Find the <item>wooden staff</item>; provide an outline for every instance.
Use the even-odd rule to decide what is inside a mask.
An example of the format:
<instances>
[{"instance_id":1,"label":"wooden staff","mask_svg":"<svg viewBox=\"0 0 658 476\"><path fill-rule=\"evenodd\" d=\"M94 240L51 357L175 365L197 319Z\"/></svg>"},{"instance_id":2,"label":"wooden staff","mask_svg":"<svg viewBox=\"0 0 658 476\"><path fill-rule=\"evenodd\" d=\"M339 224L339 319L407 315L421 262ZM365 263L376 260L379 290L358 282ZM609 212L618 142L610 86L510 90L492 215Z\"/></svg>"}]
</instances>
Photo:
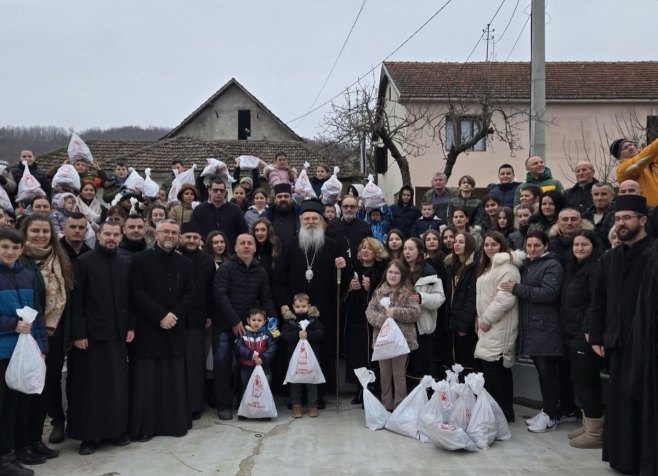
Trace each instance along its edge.
<instances>
[{"instance_id":1,"label":"wooden staff","mask_svg":"<svg viewBox=\"0 0 658 476\"><path fill-rule=\"evenodd\" d=\"M337 302L336 311L336 369L335 374L336 384L336 411L339 412L340 400L339 401L340 389L340 347L339 343L340 337L340 310L341 278L342 270L337 267L336 290L336 304Z\"/></svg>"}]
</instances>

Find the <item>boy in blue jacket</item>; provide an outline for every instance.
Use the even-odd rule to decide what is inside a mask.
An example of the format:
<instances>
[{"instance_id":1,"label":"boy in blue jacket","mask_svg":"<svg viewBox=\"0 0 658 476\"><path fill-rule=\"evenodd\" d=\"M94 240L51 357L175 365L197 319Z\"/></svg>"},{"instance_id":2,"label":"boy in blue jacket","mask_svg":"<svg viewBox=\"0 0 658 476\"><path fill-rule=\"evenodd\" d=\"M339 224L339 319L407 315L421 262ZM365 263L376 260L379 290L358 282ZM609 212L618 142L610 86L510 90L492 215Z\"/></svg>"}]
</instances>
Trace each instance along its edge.
<instances>
[{"instance_id":1,"label":"boy in blue jacket","mask_svg":"<svg viewBox=\"0 0 658 476\"><path fill-rule=\"evenodd\" d=\"M7 387L5 380L5 374L20 333L31 334L38 344L43 358L48 351L48 340L41 306L36 289L36 276L33 270L22 266L19 260L23 248L21 235L15 231L7 228L0 228L0 474L33 475L33 471L24 467L17 461L14 451L14 433L15 423L27 425L27 422L15 422L17 403L22 394ZM22 321L15 311L27 306L40 311L32 324Z\"/></svg>"}]
</instances>

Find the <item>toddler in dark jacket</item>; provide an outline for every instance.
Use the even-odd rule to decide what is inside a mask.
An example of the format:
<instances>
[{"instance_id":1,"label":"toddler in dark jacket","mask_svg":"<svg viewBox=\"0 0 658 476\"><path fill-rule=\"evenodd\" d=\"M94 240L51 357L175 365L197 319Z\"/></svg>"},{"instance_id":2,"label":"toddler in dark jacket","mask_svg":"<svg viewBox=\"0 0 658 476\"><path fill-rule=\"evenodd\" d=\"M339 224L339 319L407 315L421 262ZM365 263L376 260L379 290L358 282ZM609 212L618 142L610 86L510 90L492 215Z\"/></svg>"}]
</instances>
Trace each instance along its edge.
<instances>
[{"instance_id":1,"label":"toddler in dark jacket","mask_svg":"<svg viewBox=\"0 0 658 476\"><path fill-rule=\"evenodd\" d=\"M431 202L423 202L421 206L421 217L416 220L413 224L410 231L410 236L420 237L423 233L429 229L439 230L443 224L442 220L435 216L433 205Z\"/></svg>"},{"instance_id":2,"label":"toddler in dark jacket","mask_svg":"<svg viewBox=\"0 0 658 476\"><path fill-rule=\"evenodd\" d=\"M293 353L300 339L307 339L317 359L320 351L319 346L324 337L324 327L320 321L318 309L310 304L310 299L308 295L300 293L293 297L293 312L288 311L284 315L284 322L281 332L281 337L287 344L287 359L289 364ZM302 418L302 387L306 387L308 411L310 417L317 417L318 388L318 384L292 384L290 389L293 418ZM299 323L307 319L309 323L305 331L300 327Z\"/></svg>"},{"instance_id":3,"label":"toddler in dark jacket","mask_svg":"<svg viewBox=\"0 0 658 476\"><path fill-rule=\"evenodd\" d=\"M235 347L238 355L243 394L253 371L256 365L261 365L266 375L268 382L271 382L271 373L269 364L276 353L276 341L266 325L266 310L259 308L250 309L244 336L236 338Z\"/></svg>"}]
</instances>

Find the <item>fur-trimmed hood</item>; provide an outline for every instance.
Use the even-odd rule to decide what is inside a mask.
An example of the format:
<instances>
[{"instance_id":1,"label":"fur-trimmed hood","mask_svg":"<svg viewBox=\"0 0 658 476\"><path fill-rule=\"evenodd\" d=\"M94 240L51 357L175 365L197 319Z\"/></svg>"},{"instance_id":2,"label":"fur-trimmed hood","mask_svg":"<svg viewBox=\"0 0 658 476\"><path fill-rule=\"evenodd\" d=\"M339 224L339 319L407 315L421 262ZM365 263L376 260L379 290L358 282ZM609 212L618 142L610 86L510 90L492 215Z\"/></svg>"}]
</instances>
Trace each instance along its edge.
<instances>
[{"instance_id":1,"label":"fur-trimmed hood","mask_svg":"<svg viewBox=\"0 0 658 476\"><path fill-rule=\"evenodd\" d=\"M512 250L514 251L506 252L496 253L491 261L492 267L496 267L510 262L518 268L522 266L526 258L526 253L521 250Z\"/></svg>"},{"instance_id":2,"label":"fur-trimmed hood","mask_svg":"<svg viewBox=\"0 0 658 476\"><path fill-rule=\"evenodd\" d=\"M563 236L559 231L559 225L560 224L556 223L552 225L548 232L549 239L550 238L557 236ZM594 225L588 220L582 219L581 222L581 230L594 230Z\"/></svg>"},{"instance_id":3,"label":"fur-trimmed hood","mask_svg":"<svg viewBox=\"0 0 658 476\"><path fill-rule=\"evenodd\" d=\"M319 311L316 306L310 306L309 308L308 317L312 318L316 318L320 315ZM290 310L289 310L285 312L283 316L285 321L286 320L297 320L297 316Z\"/></svg>"}]
</instances>

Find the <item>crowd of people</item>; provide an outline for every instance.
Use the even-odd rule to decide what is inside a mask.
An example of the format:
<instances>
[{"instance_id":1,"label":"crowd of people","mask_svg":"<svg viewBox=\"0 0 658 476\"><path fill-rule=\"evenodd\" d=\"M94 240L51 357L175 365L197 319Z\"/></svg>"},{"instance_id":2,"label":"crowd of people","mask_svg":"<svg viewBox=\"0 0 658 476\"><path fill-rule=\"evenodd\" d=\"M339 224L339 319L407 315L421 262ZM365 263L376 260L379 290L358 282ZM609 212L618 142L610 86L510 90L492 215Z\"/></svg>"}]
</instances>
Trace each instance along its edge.
<instances>
[{"instance_id":1,"label":"crowd of people","mask_svg":"<svg viewBox=\"0 0 658 476\"><path fill-rule=\"evenodd\" d=\"M42 464L60 453L43 442L44 422L50 416L49 444L80 439L79 454L90 455L102 444L124 445L161 435L183 436L210 406L222 421L230 420L255 367L261 365L275 394L288 392L283 382L291 355L300 338L309 341L327 381L322 385L292 385L289 394L293 418L317 417L342 372L348 382L357 383L353 370L367 366L379 375L372 389L391 412L426 374L440 380L454 363L484 374L486 387L510 422L514 421L512 367L520 354L533 360L539 379L543 408L526 422L531 433L547 432L582 414L582 426L567 435L573 448L603 448L603 458L618 472L656 474L655 344L656 296L658 289L658 201L654 196L655 175L648 171L658 166L658 141L639 151L633 142L622 139L611 144L611 154L619 160L618 188L596 179L593 164L580 161L575 168L576 185L565 190L538 156L527 158L525 183L516 182L513 166L504 163L482 199L475 195L475 179L465 174L449 189L446 175L438 171L417 208L412 185L401 186L393 204L368 208L353 184L342 197L322 193L330 168L320 164L310 181L318 198L298 197L296 174L281 151L264 171L270 192L261 186L258 167L245 176L237 165L233 187L224 175L182 186L173 201L165 185L156 198L124 186L129 168L120 162L110 177L82 158L71 160L81 178L80 190L51 186L51 174L40 170L30 150L21 152L21 163L2 170L0 182L14 208L0 210L0 373L4 376L20 333L34 336L46 365L45 386L40 394L23 394L0 382L0 475L30 475L27 465ZM372 346L387 318L395 319L412 352L392 359L371 362ZM16 202L17 187L26 166L42 186L42 194ZM26 305L39 311L33 324L22 321L16 311ZM607 405L603 405L600 371L609 371ZM62 369L66 358L68 371L65 386L66 412L63 403ZM185 171L181 161L171 163L175 175ZM362 404L362 391L356 391L352 404Z\"/></svg>"}]
</instances>

